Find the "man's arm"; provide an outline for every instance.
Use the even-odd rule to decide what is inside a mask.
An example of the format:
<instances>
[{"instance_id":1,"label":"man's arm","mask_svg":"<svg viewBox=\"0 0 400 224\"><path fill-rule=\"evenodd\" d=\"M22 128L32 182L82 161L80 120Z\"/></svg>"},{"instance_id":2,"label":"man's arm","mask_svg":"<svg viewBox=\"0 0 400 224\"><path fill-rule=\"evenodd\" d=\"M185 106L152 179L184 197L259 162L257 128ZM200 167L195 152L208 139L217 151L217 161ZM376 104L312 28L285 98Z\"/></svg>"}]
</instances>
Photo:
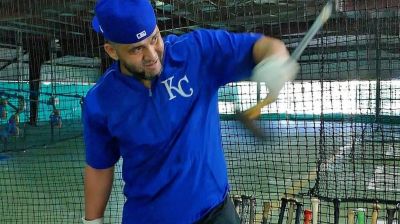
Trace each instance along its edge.
<instances>
[{"instance_id":1,"label":"man's arm","mask_svg":"<svg viewBox=\"0 0 400 224\"><path fill-rule=\"evenodd\" d=\"M111 191L113 182L114 172L114 166L104 169L95 169L87 165L85 168L84 186L85 186L84 192L85 194L85 220L89 221L98 219L103 217L104 213Z\"/></svg>"},{"instance_id":2,"label":"man's arm","mask_svg":"<svg viewBox=\"0 0 400 224\"><path fill-rule=\"evenodd\" d=\"M263 59L271 56L275 56L280 57L284 59L288 59L290 56L288 51L284 43L280 40L274 38L268 37L261 37L255 44L253 48L253 57L256 64L257 64L263 60Z\"/></svg>"}]
</instances>

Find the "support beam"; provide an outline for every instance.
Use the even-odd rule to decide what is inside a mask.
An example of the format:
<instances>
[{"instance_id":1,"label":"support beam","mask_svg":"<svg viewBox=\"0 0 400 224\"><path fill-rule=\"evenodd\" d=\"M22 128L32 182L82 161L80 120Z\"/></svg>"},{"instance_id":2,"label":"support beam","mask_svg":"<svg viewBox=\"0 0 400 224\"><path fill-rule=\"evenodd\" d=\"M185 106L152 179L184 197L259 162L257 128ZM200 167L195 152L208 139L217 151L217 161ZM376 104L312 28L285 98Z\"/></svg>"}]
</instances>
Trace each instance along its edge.
<instances>
[{"instance_id":1,"label":"support beam","mask_svg":"<svg viewBox=\"0 0 400 224\"><path fill-rule=\"evenodd\" d=\"M40 96L41 69L41 65L50 58L49 53L49 40L44 37L37 37L35 38L31 38L26 41L30 43L28 45L28 49L30 61L29 66L29 82L30 94L29 98L30 106L30 117L29 121L30 125L36 126L38 121L39 96Z\"/></svg>"}]
</instances>

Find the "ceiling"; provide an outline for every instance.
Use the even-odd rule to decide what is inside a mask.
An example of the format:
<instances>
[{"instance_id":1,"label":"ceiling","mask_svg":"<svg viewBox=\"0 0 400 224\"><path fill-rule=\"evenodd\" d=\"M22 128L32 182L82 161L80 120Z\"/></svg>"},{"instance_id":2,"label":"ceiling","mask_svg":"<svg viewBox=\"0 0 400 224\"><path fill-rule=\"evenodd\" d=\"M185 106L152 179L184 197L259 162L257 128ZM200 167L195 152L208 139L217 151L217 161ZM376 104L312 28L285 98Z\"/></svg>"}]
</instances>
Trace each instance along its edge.
<instances>
[{"instance_id":1,"label":"ceiling","mask_svg":"<svg viewBox=\"0 0 400 224\"><path fill-rule=\"evenodd\" d=\"M202 27L207 28L221 28L239 32L261 32L276 37L282 38L290 48L294 48L304 35L326 2L326 0L185 0L158 0L152 2L157 13L158 25L163 34L179 34ZM61 54L88 57L102 57L101 48L103 41L91 28L91 21L94 14L93 7L97 0L0 0L0 48L16 49L17 46L23 46L24 52L37 42L46 40L48 44L54 38L59 40ZM399 53L400 7L400 0L337 0L335 13L315 39L314 46L310 46L306 51L312 55L322 51L320 47L324 44L326 51L338 52L361 49L365 50L376 48L378 43L374 41L379 33L380 40L379 44L392 53ZM0 55L0 63L11 60Z\"/></svg>"},{"instance_id":2,"label":"ceiling","mask_svg":"<svg viewBox=\"0 0 400 224\"><path fill-rule=\"evenodd\" d=\"M160 28L164 34L174 33L179 34L201 27L214 28L222 28L234 31L251 31L262 32L273 36L292 35L300 35L305 32L325 3L326 0L218 0L157 0L152 2L157 12L158 22ZM0 44L15 44L19 34L24 37L31 36L74 40L78 42L83 39L94 41L93 34L90 25L94 14L93 9L96 0L0 0ZM375 13L381 13L380 17L398 17L394 22L398 22L400 0L337 0L337 12L334 19L339 23L348 26L347 32L355 32L352 28L358 20L364 20L364 24L360 23L358 28L364 27L364 33L369 32L372 27L366 27L366 18L370 17L372 21ZM338 34L338 27L332 20L331 25L326 28Z\"/></svg>"}]
</instances>

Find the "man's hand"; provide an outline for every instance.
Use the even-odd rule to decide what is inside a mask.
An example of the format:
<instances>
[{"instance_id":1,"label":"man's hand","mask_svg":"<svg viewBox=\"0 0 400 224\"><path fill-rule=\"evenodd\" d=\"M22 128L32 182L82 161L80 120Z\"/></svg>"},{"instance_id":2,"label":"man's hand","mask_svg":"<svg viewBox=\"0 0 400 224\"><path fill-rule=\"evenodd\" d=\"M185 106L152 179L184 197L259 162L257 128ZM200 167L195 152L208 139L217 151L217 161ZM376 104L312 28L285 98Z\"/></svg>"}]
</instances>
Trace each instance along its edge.
<instances>
[{"instance_id":1,"label":"man's hand","mask_svg":"<svg viewBox=\"0 0 400 224\"><path fill-rule=\"evenodd\" d=\"M260 62L254 67L252 77L251 75L251 80L259 82L265 82L267 87L269 91L268 97L274 100L276 100L281 90L287 81L291 81L295 79L300 67L296 60L292 60L290 57L274 56L275 55L267 57Z\"/></svg>"}]
</instances>

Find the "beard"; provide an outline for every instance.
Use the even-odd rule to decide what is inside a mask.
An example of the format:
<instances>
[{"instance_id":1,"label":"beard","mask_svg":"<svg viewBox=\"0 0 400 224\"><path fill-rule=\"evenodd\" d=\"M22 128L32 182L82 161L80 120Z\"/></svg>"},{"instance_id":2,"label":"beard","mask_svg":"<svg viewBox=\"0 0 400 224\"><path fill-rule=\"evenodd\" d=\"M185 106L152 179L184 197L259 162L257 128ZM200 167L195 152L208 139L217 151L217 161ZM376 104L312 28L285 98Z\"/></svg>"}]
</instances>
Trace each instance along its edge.
<instances>
[{"instance_id":1,"label":"beard","mask_svg":"<svg viewBox=\"0 0 400 224\"><path fill-rule=\"evenodd\" d=\"M131 66L124 62L120 62L123 67L131 74L135 77L139 79L140 80L147 80L151 81L155 79L155 78L161 74L163 68L161 65L161 68L159 72L155 74L147 73L144 71L137 71L140 70L135 67L136 66Z\"/></svg>"}]
</instances>

